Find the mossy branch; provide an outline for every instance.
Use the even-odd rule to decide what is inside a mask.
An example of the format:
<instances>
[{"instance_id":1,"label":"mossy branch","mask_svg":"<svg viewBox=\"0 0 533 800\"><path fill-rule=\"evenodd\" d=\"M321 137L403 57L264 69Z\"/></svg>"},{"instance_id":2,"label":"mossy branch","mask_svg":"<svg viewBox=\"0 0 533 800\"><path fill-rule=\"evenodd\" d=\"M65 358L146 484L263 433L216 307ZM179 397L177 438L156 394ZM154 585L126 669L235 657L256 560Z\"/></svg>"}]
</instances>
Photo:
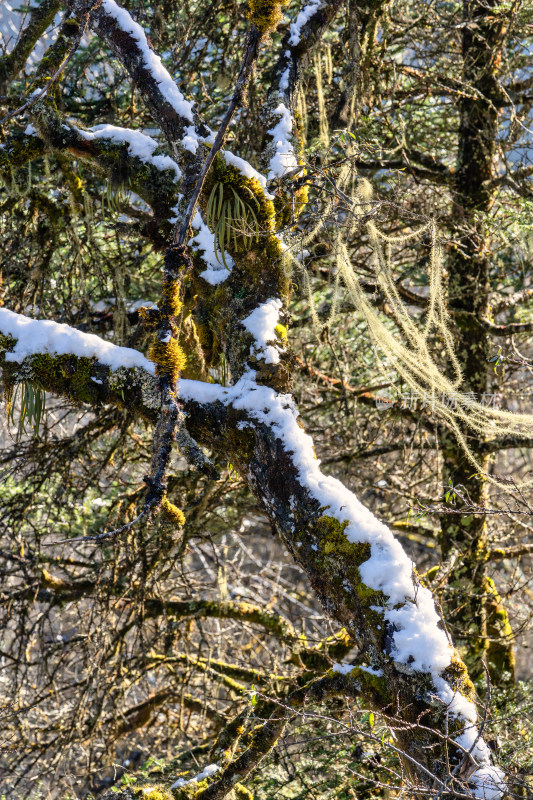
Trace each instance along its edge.
<instances>
[{"instance_id":1,"label":"mossy branch","mask_svg":"<svg viewBox=\"0 0 533 800\"><path fill-rule=\"evenodd\" d=\"M16 77L26 62L39 38L53 21L56 14L62 5L61 0L42 0L39 5L29 9L29 19L10 53L0 58L0 92L4 93L6 84Z\"/></svg>"}]
</instances>

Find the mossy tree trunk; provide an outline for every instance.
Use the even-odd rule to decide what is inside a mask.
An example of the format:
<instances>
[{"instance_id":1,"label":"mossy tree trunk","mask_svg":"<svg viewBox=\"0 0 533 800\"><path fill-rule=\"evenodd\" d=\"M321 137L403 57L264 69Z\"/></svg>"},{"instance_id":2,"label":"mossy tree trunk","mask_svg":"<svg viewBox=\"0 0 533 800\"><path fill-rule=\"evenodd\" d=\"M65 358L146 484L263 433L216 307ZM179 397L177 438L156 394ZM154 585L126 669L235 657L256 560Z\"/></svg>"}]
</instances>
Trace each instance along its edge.
<instances>
[{"instance_id":1,"label":"mossy tree trunk","mask_svg":"<svg viewBox=\"0 0 533 800\"><path fill-rule=\"evenodd\" d=\"M484 228L484 219L494 203L494 190L490 188L495 174L495 162L498 128L498 110L501 104L498 72L506 34L506 14L496 0L465 0L463 6L464 22L462 32L463 78L468 89L459 100L460 122L456 177L453 195L454 243L448 258L448 303L456 324L457 354L464 378L462 392L474 392L477 400L487 396L491 341L481 321L489 315L490 242ZM474 676L480 675L482 657L486 659L493 683L505 683L514 681L514 659L508 619L492 581L487 576L488 543L486 517L449 514L441 517L441 547L443 560L455 556L455 565L449 580L448 617L456 642L460 643ZM478 474L453 437L443 432L441 441L444 457L444 484L460 485L473 504L483 507L487 499L487 483L482 474ZM485 473L489 470L489 457L484 450L482 440L469 432L467 439L473 454Z\"/></svg>"}]
</instances>

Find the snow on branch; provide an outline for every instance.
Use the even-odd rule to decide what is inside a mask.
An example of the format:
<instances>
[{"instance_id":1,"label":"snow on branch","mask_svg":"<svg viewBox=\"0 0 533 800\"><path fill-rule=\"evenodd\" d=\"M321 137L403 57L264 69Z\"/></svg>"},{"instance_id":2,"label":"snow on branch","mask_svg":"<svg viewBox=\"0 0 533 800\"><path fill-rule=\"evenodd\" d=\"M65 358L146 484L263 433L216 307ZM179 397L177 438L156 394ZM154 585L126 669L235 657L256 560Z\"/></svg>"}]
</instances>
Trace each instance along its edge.
<instances>
[{"instance_id":1,"label":"snow on branch","mask_svg":"<svg viewBox=\"0 0 533 800\"><path fill-rule=\"evenodd\" d=\"M274 109L273 114L279 117L279 121L273 128L268 131L272 138L272 142L273 154L270 160L269 167L268 180L272 180L276 178L280 178L299 166L292 141L293 119L291 113L284 103L279 103L277 107Z\"/></svg>"},{"instance_id":2,"label":"snow on branch","mask_svg":"<svg viewBox=\"0 0 533 800\"><path fill-rule=\"evenodd\" d=\"M107 124L100 124L88 130L75 129L82 137L88 140L99 139L106 139L119 144L127 144L130 155L138 158L145 163L149 163L161 171L172 169L175 173L176 181L180 180L182 174L178 165L171 157L164 155L154 155L155 150L160 146L158 142L149 136L139 131ZM33 132L27 129L26 133Z\"/></svg>"},{"instance_id":3,"label":"snow on branch","mask_svg":"<svg viewBox=\"0 0 533 800\"><path fill-rule=\"evenodd\" d=\"M81 332L67 325L47 320L35 320L4 308L0 308L0 333L16 340L14 348L5 354L5 361L19 363L31 355L46 353L52 355L73 355L78 357L93 358L114 370L121 368L138 367L153 375L155 365L141 353L133 349L115 345L96 335Z\"/></svg>"},{"instance_id":4,"label":"snow on branch","mask_svg":"<svg viewBox=\"0 0 533 800\"><path fill-rule=\"evenodd\" d=\"M321 6L321 0L311 0L299 13L295 21L290 26L290 37L289 41L290 45L294 46L299 44L301 39L302 29L304 26L311 18Z\"/></svg>"},{"instance_id":5,"label":"snow on branch","mask_svg":"<svg viewBox=\"0 0 533 800\"><path fill-rule=\"evenodd\" d=\"M443 627L430 590L419 583L414 574L414 565L390 530L337 479L323 474L315 454L311 437L300 427L298 412L291 396L257 383L255 371L248 369L234 386L226 388L188 382L181 388L181 397L198 402L219 402L245 412L248 417L269 428L291 459L300 483L328 517L335 519L349 543L370 545L370 557L358 566L359 577L365 586L384 595L384 603L371 609L381 615L390 634L391 642L387 650L399 672L430 674L435 700L457 724L454 742L462 753L468 753L475 765L472 779L475 785L475 796L489 800L497 800L502 794L503 771L491 765L490 750L478 732L476 705L462 692L453 688L443 674L452 664L454 649ZM262 351L268 362L282 303L278 300L272 299L257 307L244 322L246 328L254 335L256 351ZM377 675L387 661L380 653L370 668ZM291 512L293 532L298 527L298 516Z\"/></svg>"},{"instance_id":6,"label":"snow on branch","mask_svg":"<svg viewBox=\"0 0 533 800\"><path fill-rule=\"evenodd\" d=\"M300 84L303 67L309 56L310 51L318 45L322 36L341 5L340 0L310 0L299 12L289 29L282 42L280 55L273 71L273 82L268 94L271 107L270 114L277 122L268 132L272 137L270 148L272 154L270 159L268 180L281 178L299 166L293 142L294 106L297 90Z\"/></svg>"},{"instance_id":7,"label":"snow on branch","mask_svg":"<svg viewBox=\"0 0 533 800\"><path fill-rule=\"evenodd\" d=\"M103 0L102 7L109 15L113 17L120 28L131 35L136 41L142 54L146 69L151 73L168 103L172 106L179 116L193 123L194 119L192 103L186 100L176 84L162 63L161 59L150 46L143 28L134 20L126 9L121 7L113 0Z\"/></svg>"},{"instance_id":8,"label":"snow on branch","mask_svg":"<svg viewBox=\"0 0 533 800\"><path fill-rule=\"evenodd\" d=\"M150 46L145 31L132 17L127 10L118 5L114 0L103 0L102 4L94 10L91 19L92 29L107 42L122 63L141 92L156 121L162 128L171 146L179 145L195 154L198 145L198 136L194 123L193 104L185 98L159 57ZM73 9L80 19L86 12L84 0L71 0Z\"/></svg>"},{"instance_id":9,"label":"snow on branch","mask_svg":"<svg viewBox=\"0 0 533 800\"><path fill-rule=\"evenodd\" d=\"M454 651L440 620L430 591L414 578L414 565L386 525L379 520L338 479L323 474L315 454L311 437L302 429L293 397L256 382L257 373L248 368L235 385L227 387L190 380L180 380L179 393L184 402L204 405L217 403L244 414L236 426L265 426L280 444L291 463L299 485L326 516L336 521L349 544L369 545L369 557L358 566L358 573L363 584L383 597L382 604L371 607L381 617L391 639L386 652L376 652L369 658L371 674L377 675L392 665L400 673L430 675L433 688L427 701L441 707L455 723L454 741L462 755L468 754L474 763L470 780L474 785L474 796L488 800L497 800L502 796L503 772L491 765L490 752L479 732L475 705L466 695L451 686L443 673L452 663ZM3 308L0 312L0 333L16 340L14 347L5 354L6 361L21 361L36 353L66 354L95 359L114 370L124 367L138 367L153 375L155 366L138 351L113 345L97 336L80 332L66 325L44 320L33 320ZM268 359L269 349L276 340L276 329L281 303L274 298L258 306L245 320L247 329L254 336L256 349ZM297 538L300 516L294 500L285 511L290 529ZM356 586L345 580L344 591L356 594ZM343 673L349 670L348 664L334 668Z\"/></svg>"}]
</instances>

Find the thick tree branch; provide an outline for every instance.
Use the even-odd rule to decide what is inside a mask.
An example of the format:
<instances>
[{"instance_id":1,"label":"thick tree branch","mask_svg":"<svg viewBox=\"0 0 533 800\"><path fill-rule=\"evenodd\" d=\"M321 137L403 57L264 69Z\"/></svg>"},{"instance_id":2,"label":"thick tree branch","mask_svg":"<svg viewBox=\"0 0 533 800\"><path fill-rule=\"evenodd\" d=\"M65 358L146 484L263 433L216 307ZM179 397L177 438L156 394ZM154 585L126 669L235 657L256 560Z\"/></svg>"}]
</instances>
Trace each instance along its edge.
<instances>
[{"instance_id":1,"label":"thick tree branch","mask_svg":"<svg viewBox=\"0 0 533 800\"><path fill-rule=\"evenodd\" d=\"M472 688L461 663L449 649L444 632L439 630L430 595L410 573L410 564L390 533L337 482L320 474L307 439L303 440L289 401L268 387L256 385L244 376L241 383L227 389L211 385L182 381L181 390L189 430L201 444L229 458L246 480L298 564L302 567L331 617L344 626L364 651L380 677L375 680L372 701L377 709L399 708L407 727L398 734L401 747L405 747L422 765L427 764L429 751L433 765L440 744L428 732L413 734L421 715L441 732L447 726L452 736L464 743L465 712L473 722ZM424 665L428 653L442 652L439 671L429 671ZM386 559L375 578L365 577L374 558ZM401 574L406 586L396 596L390 581L393 574L395 583ZM415 645L418 636L429 637L423 656ZM88 383L94 369L105 379L103 367L88 363ZM53 356L47 360L50 388L54 381ZM143 400L143 392L129 385L128 394ZM459 703L456 712L448 713L448 702ZM417 627L418 613L425 618L424 627ZM426 614L435 615L429 629ZM111 392L96 384L96 392ZM482 760L484 751L477 748L477 758ZM135 372L131 376L138 385L140 376ZM13 353L13 339L5 343ZM446 701L440 696L446 686ZM55 382L65 391L56 375ZM413 666L405 670L406 660ZM142 378L146 390L147 375Z\"/></svg>"},{"instance_id":2,"label":"thick tree branch","mask_svg":"<svg viewBox=\"0 0 533 800\"><path fill-rule=\"evenodd\" d=\"M525 544L503 547L497 547L490 550L488 556L488 561L498 561L515 558L533 553L533 543L523 543Z\"/></svg>"},{"instance_id":3,"label":"thick tree branch","mask_svg":"<svg viewBox=\"0 0 533 800\"><path fill-rule=\"evenodd\" d=\"M127 11L121 8L112 0L107 0L91 12L91 28L110 48L125 68L134 84L140 92L155 121L161 128L173 150L184 142L186 135L194 137L194 118L191 105L184 97L150 46L142 28L132 19ZM70 0L70 7L80 21L88 9L85 0Z\"/></svg>"}]
</instances>

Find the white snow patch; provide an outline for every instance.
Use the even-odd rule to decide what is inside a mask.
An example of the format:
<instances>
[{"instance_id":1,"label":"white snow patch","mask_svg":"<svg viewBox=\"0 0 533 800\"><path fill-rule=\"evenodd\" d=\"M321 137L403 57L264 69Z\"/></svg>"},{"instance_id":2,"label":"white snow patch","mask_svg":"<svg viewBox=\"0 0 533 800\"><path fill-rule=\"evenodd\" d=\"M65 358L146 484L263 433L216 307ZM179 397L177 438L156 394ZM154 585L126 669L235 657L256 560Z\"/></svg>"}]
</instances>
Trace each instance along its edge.
<instances>
[{"instance_id":1,"label":"white snow patch","mask_svg":"<svg viewBox=\"0 0 533 800\"><path fill-rule=\"evenodd\" d=\"M17 340L14 350L5 354L6 361L20 362L27 357L39 353L48 353L52 355L71 354L80 357L93 358L115 370L121 367L137 367L145 370L151 374L155 374L155 366L141 353L133 349L117 346L93 334L83 333L67 325L47 320L35 320L0 307L0 332Z\"/></svg>"},{"instance_id":2,"label":"white snow patch","mask_svg":"<svg viewBox=\"0 0 533 800\"><path fill-rule=\"evenodd\" d=\"M373 669L372 667L355 665L345 662L343 662L334 664L333 671L346 675L354 669L358 669L372 675L379 676L383 676L383 671L379 669Z\"/></svg>"},{"instance_id":3,"label":"white snow patch","mask_svg":"<svg viewBox=\"0 0 533 800\"><path fill-rule=\"evenodd\" d=\"M158 306L155 302L148 300L141 299L134 301L127 303L127 309L130 313L138 310L141 308L153 309L157 310Z\"/></svg>"},{"instance_id":4,"label":"white snow patch","mask_svg":"<svg viewBox=\"0 0 533 800\"><path fill-rule=\"evenodd\" d=\"M147 163L152 163L157 169L162 170L172 169L175 173L177 181L181 178L181 171L178 165L171 157L164 155L153 156L154 152L159 145L155 140L140 131L123 128L107 124L101 124L89 130L76 129L78 133L88 140L101 138L110 139L118 143L128 144L130 155L134 156Z\"/></svg>"},{"instance_id":5,"label":"white snow patch","mask_svg":"<svg viewBox=\"0 0 533 800\"><path fill-rule=\"evenodd\" d=\"M505 776L504 772L500 769L494 766L484 766L474 772L469 778L469 782L474 784L474 796L483 800L499 800L506 790L506 785L504 780Z\"/></svg>"},{"instance_id":6,"label":"white snow patch","mask_svg":"<svg viewBox=\"0 0 533 800\"><path fill-rule=\"evenodd\" d=\"M298 167L298 163L291 140L292 128L293 124L290 112L284 104L280 103L273 112L281 117L279 121L272 130L271 128L268 132L273 138L274 153L269 164L270 170L268 176L268 180L281 177L289 171Z\"/></svg>"},{"instance_id":7,"label":"white snow patch","mask_svg":"<svg viewBox=\"0 0 533 800\"><path fill-rule=\"evenodd\" d=\"M213 234L203 220L199 211L197 211L192 222L192 227L199 230L188 243L191 247L194 243L202 253L202 257L208 268L200 273L200 277L204 278L207 282L214 286L224 281L228 276L234 263L230 255L226 252L224 256L227 266L217 258L215 250L215 240Z\"/></svg>"},{"instance_id":8,"label":"white snow patch","mask_svg":"<svg viewBox=\"0 0 533 800\"><path fill-rule=\"evenodd\" d=\"M332 668L333 672L339 673L345 675L351 672L355 667L353 664L343 662L341 663L335 663Z\"/></svg>"},{"instance_id":9,"label":"white snow patch","mask_svg":"<svg viewBox=\"0 0 533 800\"><path fill-rule=\"evenodd\" d=\"M196 154L199 144L199 139L194 127L193 125L187 127L186 132L182 140L182 143L185 149L189 150L191 153Z\"/></svg>"},{"instance_id":10,"label":"white snow patch","mask_svg":"<svg viewBox=\"0 0 533 800\"><path fill-rule=\"evenodd\" d=\"M279 88L280 92L285 92L289 86L289 80L290 68L286 68L282 74L280 79Z\"/></svg>"},{"instance_id":11,"label":"white snow patch","mask_svg":"<svg viewBox=\"0 0 533 800\"><path fill-rule=\"evenodd\" d=\"M282 306L281 300L277 298L272 298L257 307L242 323L246 330L252 334L255 340L255 348L253 344L250 349L250 354L253 355L255 349L263 354L265 362L271 364L278 364L280 359L278 347L268 343L276 340L276 336L275 329L278 323L280 310Z\"/></svg>"},{"instance_id":12,"label":"white snow patch","mask_svg":"<svg viewBox=\"0 0 533 800\"><path fill-rule=\"evenodd\" d=\"M380 669L375 669L371 667L362 665L359 668L359 669L369 674L379 677L383 676L383 671Z\"/></svg>"},{"instance_id":13,"label":"white snow patch","mask_svg":"<svg viewBox=\"0 0 533 800\"><path fill-rule=\"evenodd\" d=\"M284 71L281 76L279 84L279 88L280 92L285 93L289 86L290 65ZM287 49L284 53L285 59L291 59L291 51Z\"/></svg>"},{"instance_id":14,"label":"white snow patch","mask_svg":"<svg viewBox=\"0 0 533 800\"><path fill-rule=\"evenodd\" d=\"M220 770L220 767L216 764L211 764L206 766L203 771L199 773L192 778L187 780L181 777L176 780L170 787L171 790L202 781L206 778L210 777Z\"/></svg>"},{"instance_id":15,"label":"white snow patch","mask_svg":"<svg viewBox=\"0 0 533 800\"><path fill-rule=\"evenodd\" d=\"M299 44L301 39L301 29L316 12L321 7L321 0L311 0L311 2L300 11L294 23L291 23L290 28L291 35L288 43L292 46Z\"/></svg>"}]
</instances>

